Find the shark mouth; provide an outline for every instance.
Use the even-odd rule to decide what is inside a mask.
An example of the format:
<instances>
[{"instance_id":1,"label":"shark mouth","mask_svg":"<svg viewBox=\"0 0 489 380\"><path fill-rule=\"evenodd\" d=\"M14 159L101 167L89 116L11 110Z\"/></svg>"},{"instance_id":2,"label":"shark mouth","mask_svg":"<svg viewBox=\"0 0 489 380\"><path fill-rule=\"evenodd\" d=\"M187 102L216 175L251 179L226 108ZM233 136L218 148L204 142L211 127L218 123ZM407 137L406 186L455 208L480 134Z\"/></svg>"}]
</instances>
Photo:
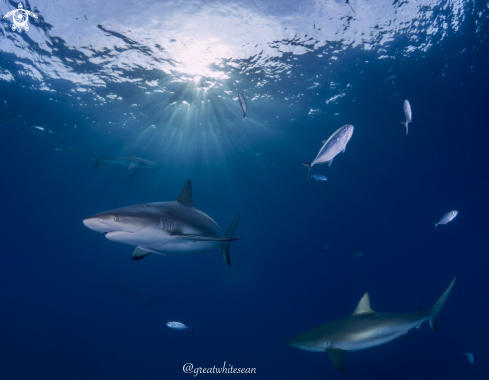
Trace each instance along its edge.
<instances>
[{"instance_id":1,"label":"shark mouth","mask_svg":"<svg viewBox=\"0 0 489 380\"><path fill-rule=\"evenodd\" d=\"M117 236L125 235L130 234L134 234L144 229L146 227L142 227L134 231L111 231L104 233L105 237L109 239L112 237Z\"/></svg>"}]
</instances>

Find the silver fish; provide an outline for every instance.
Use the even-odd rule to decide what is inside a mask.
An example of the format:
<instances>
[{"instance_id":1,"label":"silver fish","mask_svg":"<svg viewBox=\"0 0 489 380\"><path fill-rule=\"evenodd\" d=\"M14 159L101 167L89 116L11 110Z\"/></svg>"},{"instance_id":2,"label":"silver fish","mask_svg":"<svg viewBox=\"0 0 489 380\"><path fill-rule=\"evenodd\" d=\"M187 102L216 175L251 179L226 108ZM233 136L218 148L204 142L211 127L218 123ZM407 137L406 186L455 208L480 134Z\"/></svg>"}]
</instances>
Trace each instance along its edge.
<instances>
[{"instance_id":1,"label":"silver fish","mask_svg":"<svg viewBox=\"0 0 489 380\"><path fill-rule=\"evenodd\" d=\"M328 162L330 167L334 157L341 152L345 152L347 144L352 136L354 129L353 125L348 124L343 126L333 133L329 139L322 141L323 145L318 154L316 158L310 163L302 163L300 164L309 168L308 175L308 179L313 165Z\"/></svg>"},{"instance_id":2,"label":"silver fish","mask_svg":"<svg viewBox=\"0 0 489 380\"><path fill-rule=\"evenodd\" d=\"M326 181L327 179L324 175L320 174L316 174L311 177L317 181Z\"/></svg>"},{"instance_id":3,"label":"silver fish","mask_svg":"<svg viewBox=\"0 0 489 380\"><path fill-rule=\"evenodd\" d=\"M192 327L182 323L180 322L172 321L166 323L167 326L174 329L181 330L189 329L193 332L193 328Z\"/></svg>"},{"instance_id":4,"label":"silver fish","mask_svg":"<svg viewBox=\"0 0 489 380\"><path fill-rule=\"evenodd\" d=\"M369 294L365 293L358 304L352 315L323 325L300 334L288 340L286 344L305 350L315 352L324 352L328 354L333 365L339 370L345 372L344 357L346 352L366 349L384 344L397 338L405 339L408 331L415 327L419 328L428 319L431 328L435 331L437 330L437 318L455 282L454 278L449 286L428 312L417 311L412 313L377 313L371 309L370 304Z\"/></svg>"},{"instance_id":5,"label":"silver fish","mask_svg":"<svg viewBox=\"0 0 489 380\"><path fill-rule=\"evenodd\" d=\"M412 120L412 112L410 104L408 100L405 100L404 103L404 110L406 121L404 122L399 122L404 125L405 125L406 131L406 136L408 133L408 122L409 124Z\"/></svg>"},{"instance_id":6,"label":"silver fish","mask_svg":"<svg viewBox=\"0 0 489 380\"><path fill-rule=\"evenodd\" d=\"M435 231L437 227L440 224L444 225L451 221L458 215L458 211L454 210L452 211L451 211L442 216L438 223L433 223L435 226Z\"/></svg>"},{"instance_id":7,"label":"silver fish","mask_svg":"<svg viewBox=\"0 0 489 380\"><path fill-rule=\"evenodd\" d=\"M246 101L243 94L239 92L238 91L238 96L241 107L242 108L243 116L242 121L243 119L243 130L245 130L244 123L245 117L246 119L247 110L247 106Z\"/></svg>"}]
</instances>

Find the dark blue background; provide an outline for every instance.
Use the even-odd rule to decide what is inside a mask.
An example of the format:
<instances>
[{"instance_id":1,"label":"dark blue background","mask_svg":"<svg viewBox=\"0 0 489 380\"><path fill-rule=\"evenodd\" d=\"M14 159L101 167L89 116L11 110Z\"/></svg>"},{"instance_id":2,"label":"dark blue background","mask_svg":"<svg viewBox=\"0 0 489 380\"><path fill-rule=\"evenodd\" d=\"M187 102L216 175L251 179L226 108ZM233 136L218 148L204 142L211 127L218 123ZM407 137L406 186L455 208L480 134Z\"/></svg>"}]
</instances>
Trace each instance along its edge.
<instances>
[{"instance_id":1,"label":"dark blue background","mask_svg":"<svg viewBox=\"0 0 489 380\"><path fill-rule=\"evenodd\" d=\"M158 136L135 124L120 128L131 103L137 102L138 94L118 88L125 101L100 108L79 105L66 96L29 90L29 82L0 82L0 150L3 156L1 225L3 249L0 277L0 377L6 379L186 379L181 366L221 367L224 361L234 366L257 368L254 378L321 379L327 378L398 379L427 378L452 379L486 378L489 371L487 343L488 236L487 231L488 158L487 97L488 36L473 31L474 19L468 17L460 31L426 52L377 61L375 52L349 51L329 74L322 75L320 88L307 92L305 79L321 72L315 60L301 56L305 76L270 86L270 93L294 85L306 95L293 110L280 97L248 102L247 132L242 132L239 106L215 106L186 125L172 124L171 113L159 109L175 99L163 98L161 103L144 105L145 123L158 125ZM176 199L186 179L193 181L195 206L215 219L223 229L241 212L236 236L245 238L231 245L232 268L226 266L218 250L194 255L149 256L141 261L131 262L132 247L116 244L82 226L81 219L97 212L131 204ZM346 374L339 373L324 355L310 353L287 346L284 341L298 333L350 314L365 291L369 291L373 310L385 312L428 310L456 275L458 280L439 317L439 332L433 333L426 324L410 332L406 341L398 340L373 349L346 354ZM298 163L312 160L324 139L347 122L356 128L345 154L336 157L332 166L315 166L312 172L326 174L328 182L306 181L306 169ZM138 156L163 164L162 171L131 176L126 171L103 167L95 169L86 141L102 155L124 156L133 148ZM338 103L323 105L333 94L326 84L329 80L353 86ZM408 137L404 135L402 101L409 98L414 114ZM120 297L109 285L126 283L131 290L143 292L140 299ZM434 231L432 223L453 208L460 213L454 221ZM164 324L173 319L194 326L195 332L170 330ZM150 296L162 298L169 295L168 303L145 308L139 303ZM14 65L12 56L0 54L3 67ZM476 361L471 367L462 353L473 352ZM30 128L34 124L48 127L53 134ZM384 81L389 75L396 75L394 83ZM365 254L359 259L352 255L359 250ZM400 51L406 42L395 41ZM321 110L308 116L309 108Z\"/></svg>"}]
</instances>

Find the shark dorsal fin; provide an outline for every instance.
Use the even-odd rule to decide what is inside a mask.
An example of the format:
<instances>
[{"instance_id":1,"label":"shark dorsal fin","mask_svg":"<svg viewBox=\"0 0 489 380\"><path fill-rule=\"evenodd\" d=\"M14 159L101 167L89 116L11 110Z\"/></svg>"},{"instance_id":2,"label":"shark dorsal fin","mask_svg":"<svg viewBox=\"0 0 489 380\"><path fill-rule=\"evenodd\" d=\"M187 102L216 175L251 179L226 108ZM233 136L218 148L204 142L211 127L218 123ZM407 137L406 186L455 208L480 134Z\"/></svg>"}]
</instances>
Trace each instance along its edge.
<instances>
[{"instance_id":1,"label":"shark dorsal fin","mask_svg":"<svg viewBox=\"0 0 489 380\"><path fill-rule=\"evenodd\" d=\"M192 198L192 193L191 180L187 180L181 193L177 200L177 202L190 207L194 207L193 201Z\"/></svg>"},{"instance_id":2,"label":"shark dorsal fin","mask_svg":"<svg viewBox=\"0 0 489 380\"><path fill-rule=\"evenodd\" d=\"M130 157L136 157L136 155L135 155L133 150L131 148L130 153Z\"/></svg>"},{"instance_id":3,"label":"shark dorsal fin","mask_svg":"<svg viewBox=\"0 0 489 380\"><path fill-rule=\"evenodd\" d=\"M370 305L370 301L368 292L363 295L363 296L356 307L352 315L355 315L369 313L376 313L371 309Z\"/></svg>"}]
</instances>

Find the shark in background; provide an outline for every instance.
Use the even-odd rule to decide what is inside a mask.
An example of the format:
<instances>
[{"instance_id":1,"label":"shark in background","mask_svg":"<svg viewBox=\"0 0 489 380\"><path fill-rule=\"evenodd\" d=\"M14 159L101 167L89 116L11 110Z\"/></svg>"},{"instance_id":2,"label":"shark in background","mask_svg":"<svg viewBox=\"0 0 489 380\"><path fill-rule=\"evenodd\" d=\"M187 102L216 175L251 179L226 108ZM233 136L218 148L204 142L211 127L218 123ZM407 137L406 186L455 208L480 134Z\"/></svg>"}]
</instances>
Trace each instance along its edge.
<instances>
[{"instance_id":1,"label":"shark in background","mask_svg":"<svg viewBox=\"0 0 489 380\"><path fill-rule=\"evenodd\" d=\"M377 313L371 309L370 304L369 294L365 293L355 309L352 315L323 325L300 334L288 340L287 344L304 350L316 352L326 352L334 366L340 371L345 372L344 357L346 352L366 349L384 344L397 338L406 339L408 331L415 327L419 329L427 319L433 331L437 331L437 318L455 282L455 277L446 290L427 313L420 310L413 313Z\"/></svg>"},{"instance_id":2,"label":"shark in background","mask_svg":"<svg viewBox=\"0 0 489 380\"><path fill-rule=\"evenodd\" d=\"M109 157L105 159L98 155L89 144L87 144L90 149L96 160L95 168L102 164L109 166L118 166L127 167L129 171L133 171L132 172L131 176L133 176L139 171L152 171L161 169L161 165L157 163L153 162L137 157L131 149L129 157Z\"/></svg>"},{"instance_id":3,"label":"shark in background","mask_svg":"<svg viewBox=\"0 0 489 380\"><path fill-rule=\"evenodd\" d=\"M231 266L229 250L231 242L238 239L233 237L240 217L239 213L225 232L218 225L210 216L195 208L193 202L191 181L187 180L178 200L169 202L159 202L134 205L108 211L93 215L83 220L84 225L93 230L104 234L106 238L112 241L136 246L132 256L132 260L139 260L152 253L163 255L170 253L192 253L203 252L218 246L226 263Z\"/></svg>"}]
</instances>

